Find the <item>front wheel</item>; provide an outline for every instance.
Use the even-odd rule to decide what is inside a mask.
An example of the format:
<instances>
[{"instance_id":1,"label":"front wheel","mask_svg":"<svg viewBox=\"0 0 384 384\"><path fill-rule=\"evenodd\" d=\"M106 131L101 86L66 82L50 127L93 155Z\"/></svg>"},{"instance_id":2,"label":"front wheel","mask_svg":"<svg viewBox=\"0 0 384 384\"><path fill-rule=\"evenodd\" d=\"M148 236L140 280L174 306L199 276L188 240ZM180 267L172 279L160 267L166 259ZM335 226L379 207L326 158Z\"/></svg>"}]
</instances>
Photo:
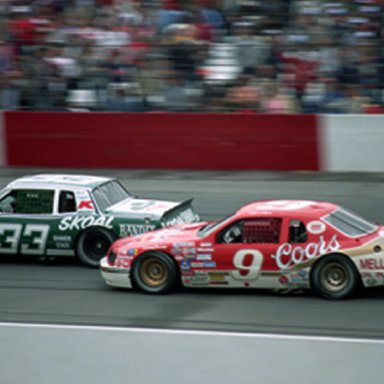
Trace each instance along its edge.
<instances>
[{"instance_id":1,"label":"front wheel","mask_svg":"<svg viewBox=\"0 0 384 384\"><path fill-rule=\"evenodd\" d=\"M325 257L321 259L315 264L311 273L311 287L318 295L326 299L333 300L343 299L352 295L356 290L359 284L359 277L353 262L344 256L340 255L330 255L332 256Z\"/></svg>"},{"instance_id":2,"label":"front wheel","mask_svg":"<svg viewBox=\"0 0 384 384\"><path fill-rule=\"evenodd\" d=\"M89 229L81 233L79 238L77 242L76 250L79 258L85 265L92 267L98 267L101 259L106 255L109 248L115 239L112 233L106 230L101 228L95 229Z\"/></svg>"},{"instance_id":3,"label":"front wheel","mask_svg":"<svg viewBox=\"0 0 384 384\"><path fill-rule=\"evenodd\" d=\"M159 252L151 252L141 255L135 262L132 269L132 279L134 286L147 293L167 293L175 287L178 277L177 268L173 260L166 254Z\"/></svg>"}]
</instances>

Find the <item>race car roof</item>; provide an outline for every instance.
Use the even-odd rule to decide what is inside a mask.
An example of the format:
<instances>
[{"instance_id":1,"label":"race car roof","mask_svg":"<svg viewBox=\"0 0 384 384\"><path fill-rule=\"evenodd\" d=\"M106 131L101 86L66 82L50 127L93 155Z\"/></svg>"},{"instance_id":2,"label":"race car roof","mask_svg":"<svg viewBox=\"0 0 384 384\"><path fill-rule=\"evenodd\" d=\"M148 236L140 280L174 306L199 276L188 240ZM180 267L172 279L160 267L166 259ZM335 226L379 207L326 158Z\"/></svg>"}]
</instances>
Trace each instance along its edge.
<instances>
[{"instance_id":1,"label":"race car roof","mask_svg":"<svg viewBox=\"0 0 384 384\"><path fill-rule=\"evenodd\" d=\"M8 188L44 188L48 187L53 188L57 187L80 188L87 188L91 189L96 187L108 181L113 179L104 177L84 175L66 174L38 174L36 175L26 176L16 179L8 184Z\"/></svg>"},{"instance_id":2,"label":"race car roof","mask_svg":"<svg viewBox=\"0 0 384 384\"><path fill-rule=\"evenodd\" d=\"M302 216L311 215L319 217L330 213L337 209L338 205L328 202L302 200L264 200L251 203L241 208L236 213L244 216L245 215L250 215L260 214L268 216L278 215L279 216L297 216L298 214Z\"/></svg>"}]
</instances>

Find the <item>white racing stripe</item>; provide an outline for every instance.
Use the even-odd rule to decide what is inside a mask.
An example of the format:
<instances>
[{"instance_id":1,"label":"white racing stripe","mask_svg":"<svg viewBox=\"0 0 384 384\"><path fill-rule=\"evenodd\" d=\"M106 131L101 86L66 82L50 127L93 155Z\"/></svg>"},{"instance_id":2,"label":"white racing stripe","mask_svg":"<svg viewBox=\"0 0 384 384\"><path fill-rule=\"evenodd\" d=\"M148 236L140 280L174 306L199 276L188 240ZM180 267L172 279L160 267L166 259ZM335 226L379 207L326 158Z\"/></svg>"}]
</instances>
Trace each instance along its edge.
<instances>
[{"instance_id":1,"label":"white racing stripe","mask_svg":"<svg viewBox=\"0 0 384 384\"><path fill-rule=\"evenodd\" d=\"M54 324L0 322L0 327L21 328L33 328L46 329L91 331L148 334L180 335L220 337L237 338L253 338L268 339L285 340L308 341L330 342L345 343L360 343L384 345L384 339L359 338L331 336L301 335L276 334L268 333L227 332L223 331L189 330L168 329L146 328L119 327L105 326L66 325Z\"/></svg>"}]
</instances>

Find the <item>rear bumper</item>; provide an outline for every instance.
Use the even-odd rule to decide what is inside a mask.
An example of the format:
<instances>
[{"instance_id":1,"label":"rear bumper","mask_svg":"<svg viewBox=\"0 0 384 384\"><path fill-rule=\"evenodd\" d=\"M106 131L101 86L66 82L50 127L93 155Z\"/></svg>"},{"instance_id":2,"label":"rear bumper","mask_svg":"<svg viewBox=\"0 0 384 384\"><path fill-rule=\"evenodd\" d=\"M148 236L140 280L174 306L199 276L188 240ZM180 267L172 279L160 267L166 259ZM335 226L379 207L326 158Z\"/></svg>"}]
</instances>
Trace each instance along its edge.
<instances>
[{"instance_id":1,"label":"rear bumper","mask_svg":"<svg viewBox=\"0 0 384 384\"><path fill-rule=\"evenodd\" d=\"M100 270L101 274L107 285L115 287L126 288L131 289L132 285L130 277L130 268L126 269L127 268L119 268L109 265L105 256L100 262Z\"/></svg>"}]
</instances>

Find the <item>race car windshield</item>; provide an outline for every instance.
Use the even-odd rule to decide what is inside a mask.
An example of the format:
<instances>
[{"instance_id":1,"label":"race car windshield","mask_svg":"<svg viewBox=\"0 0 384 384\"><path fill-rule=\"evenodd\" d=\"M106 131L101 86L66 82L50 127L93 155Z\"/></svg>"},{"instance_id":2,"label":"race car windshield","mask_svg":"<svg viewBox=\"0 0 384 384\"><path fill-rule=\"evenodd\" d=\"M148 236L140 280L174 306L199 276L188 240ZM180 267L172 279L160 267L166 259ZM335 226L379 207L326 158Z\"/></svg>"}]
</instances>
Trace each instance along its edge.
<instances>
[{"instance_id":1,"label":"race car windshield","mask_svg":"<svg viewBox=\"0 0 384 384\"><path fill-rule=\"evenodd\" d=\"M109 207L118 203L128 198L134 197L116 180L113 180L99 186L93 190L93 196L99 208L104 211Z\"/></svg>"},{"instance_id":2,"label":"race car windshield","mask_svg":"<svg viewBox=\"0 0 384 384\"><path fill-rule=\"evenodd\" d=\"M364 235L369 234L377 230L378 227L355 214L345 209L337 209L337 210L325 217L324 216L324 221L325 221L343 233L350 237L356 237Z\"/></svg>"},{"instance_id":3,"label":"race car windshield","mask_svg":"<svg viewBox=\"0 0 384 384\"><path fill-rule=\"evenodd\" d=\"M213 222L212 222L202 227L198 230L198 236L200 237L204 237L212 233L213 232L223 224L228 222L232 219L233 215L234 214L232 214L219 221Z\"/></svg>"}]
</instances>

